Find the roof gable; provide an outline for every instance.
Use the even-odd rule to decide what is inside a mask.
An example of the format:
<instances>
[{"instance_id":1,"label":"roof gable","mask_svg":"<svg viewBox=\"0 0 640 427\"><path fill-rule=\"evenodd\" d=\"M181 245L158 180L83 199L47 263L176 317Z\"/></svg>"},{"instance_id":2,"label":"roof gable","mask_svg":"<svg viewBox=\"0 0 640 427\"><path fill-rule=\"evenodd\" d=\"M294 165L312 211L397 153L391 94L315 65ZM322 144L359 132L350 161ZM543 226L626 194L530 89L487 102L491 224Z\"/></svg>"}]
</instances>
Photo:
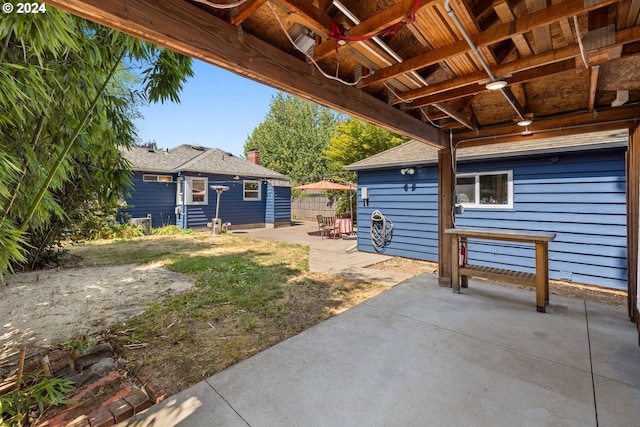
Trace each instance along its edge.
<instances>
[{"instance_id":1,"label":"roof gable","mask_svg":"<svg viewBox=\"0 0 640 427\"><path fill-rule=\"evenodd\" d=\"M615 147L626 146L628 141L627 130L621 131L609 131L578 135L573 135L528 141L523 141L459 148L456 152L457 160L486 159L534 154L551 153L594 149L606 147L610 148ZM408 165L437 163L439 150L431 146L415 140L411 140L405 143L352 164L345 167L345 169L354 171Z\"/></svg>"},{"instance_id":2,"label":"roof gable","mask_svg":"<svg viewBox=\"0 0 640 427\"><path fill-rule=\"evenodd\" d=\"M166 150L156 150L139 147L133 147L127 150L122 150L123 155L131 164L133 170L165 173L194 172L216 174L237 175L248 177L278 179L288 180L287 176L276 172L224 151L216 148L211 148L194 145L183 144L174 148Z\"/></svg>"}]
</instances>

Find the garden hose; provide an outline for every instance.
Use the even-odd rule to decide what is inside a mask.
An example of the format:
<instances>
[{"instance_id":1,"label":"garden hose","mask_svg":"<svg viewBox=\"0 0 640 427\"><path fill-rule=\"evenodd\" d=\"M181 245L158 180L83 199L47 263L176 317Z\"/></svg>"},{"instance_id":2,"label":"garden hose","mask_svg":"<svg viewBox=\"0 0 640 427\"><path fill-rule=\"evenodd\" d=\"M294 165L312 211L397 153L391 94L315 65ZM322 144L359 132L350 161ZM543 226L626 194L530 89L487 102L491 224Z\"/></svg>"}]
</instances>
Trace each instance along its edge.
<instances>
[{"instance_id":1,"label":"garden hose","mask_svg":"<svg viewBox=\"0 0 640 427\"><path fill-rule=\"evenodd\" d=\"M379 252L383 251L387 244L390 242L393 225L392 221L388 220L379 210L375 210L371 216L370 232L372 243L376 251Z\"/></svg>"}]
</instances>

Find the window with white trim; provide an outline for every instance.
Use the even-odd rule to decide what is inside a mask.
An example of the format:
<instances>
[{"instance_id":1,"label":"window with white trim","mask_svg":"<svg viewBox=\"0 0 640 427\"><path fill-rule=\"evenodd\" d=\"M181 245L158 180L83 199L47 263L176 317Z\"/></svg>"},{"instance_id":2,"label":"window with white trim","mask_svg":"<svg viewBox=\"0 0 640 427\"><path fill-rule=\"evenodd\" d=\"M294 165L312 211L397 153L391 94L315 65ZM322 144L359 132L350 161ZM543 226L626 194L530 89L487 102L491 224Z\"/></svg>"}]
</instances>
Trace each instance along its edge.
<instances>
[{"instance_id":1,"label":"window with white trim","mask_svg":"<svg viewBox=\"0 0 640 427\"><path fill-rule=\"evenodd\" d=\"M176 199L177 205L182 205L183 199L184 197L184 203L188 205L204 205L208 204L208 182L207 178L191 177L187 177L178 180L177 197Z\"/></svg>"},{"instance_id":2,"label":"window with white trim","mask_svg":"<svg viewBox=\"0 0 640 427\"><path fill-rule=\"evenodd\" d=\"M173 177L169 175L144 174L143 175L143 181L146 182L173 182Z\"/></svg>"},{"instance_id":3,"label":"window with white trim","mask_svg":"<svg viewBox=\"0 0 640 427\"><path fill-rule=\"evenodd\" d=\"M456 195L459 196L460 203L466 208L513 208L513 176L512 171L493 171L491 172L484 172L461 174L456 174Z\"/></svg>"},{"instance_id":4,"label":"window with white trim","mask_svg":"<svg viewBox=\"0 0 640 427\"><path fill-rule=\"evenodd\" d=\"M261 200L261 188L260 181L254 181L245 180L243 183L243 201L257 201Z\"/></svg>"}]
</instances>

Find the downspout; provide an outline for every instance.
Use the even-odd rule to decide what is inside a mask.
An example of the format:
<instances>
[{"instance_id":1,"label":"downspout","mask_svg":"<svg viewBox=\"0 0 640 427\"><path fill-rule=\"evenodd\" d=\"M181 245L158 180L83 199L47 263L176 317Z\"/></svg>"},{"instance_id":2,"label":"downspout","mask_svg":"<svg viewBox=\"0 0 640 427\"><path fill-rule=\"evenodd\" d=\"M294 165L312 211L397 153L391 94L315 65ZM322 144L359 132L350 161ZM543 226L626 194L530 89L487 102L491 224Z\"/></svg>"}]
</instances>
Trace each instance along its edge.
<instances>
[{"instance_id":1,"label":"downspout","mask_svg":"<svg viewBox=\"0 0 640 427\"><path fill-rule=\"evenodd\" d=\"M497 80L488 65L482 57L477 48L457 17L450 5L450 0L446 0L444 6L447 13L451 18L476 57L479 61L490 78L491 82L496 82ZM500 91L506 100L511 106L517 114L521 120L526 120L523 114L513 101L506 93L504 88L500 89Z\"/></svg>"}]
</instances>

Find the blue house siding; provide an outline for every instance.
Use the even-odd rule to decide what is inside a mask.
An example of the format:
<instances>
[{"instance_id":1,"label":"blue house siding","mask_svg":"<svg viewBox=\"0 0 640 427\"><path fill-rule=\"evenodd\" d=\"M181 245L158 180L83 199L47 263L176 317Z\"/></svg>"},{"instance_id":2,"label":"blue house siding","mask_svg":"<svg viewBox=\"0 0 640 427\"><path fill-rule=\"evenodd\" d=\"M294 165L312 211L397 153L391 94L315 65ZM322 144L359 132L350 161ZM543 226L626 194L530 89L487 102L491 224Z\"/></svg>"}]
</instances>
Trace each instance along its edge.
<instances>
[{"instance_id":1,"label":"blue house siding","mask_svg":"<svg viewBox=\"0 0 640 427\"><path fill-rule=\"evenodd\" d=\"M513 171L514 209L468 209L456 218L456 226L507 228L556 232L557 238L549 244L549 266L551 278L620 289L627 289L625 165L625 149L613 149L559 154L555 163L551 162L551 155L500 159L488 161L458 161L457 173L509 170ZM358 220L361 227L358 238L358 249L365 251L374 251L367 228L372 210L378 209L394 223L393 238L384 253L432 261L437 261L437 186L435 173L425 174L423 167L413 176L401 175L398 168L384 170L360 171L358 179L359 189L364 186L369 187L370 195L368 208L363 206L359 196ZM469 240L469 263L528 271L535 271L535 254L531 245ZM432 170L435 164L425 169Z\"/></svg>"},{"instance_id":2,"label":"blue house siding","mask_svg":"<svg viewBox=\"0 0 640 427\"><path fill-rule=\"evenodd\" d=\"M223 223L230 223L233 225L265 224L265 220L266 200L267 188L266 182L262 183L262 196L260 201L243 201L243 180L233 180L230 176L222 175L204 175L198 176L208 178L208 205L187 205L187 228L205 228L207 223L212 221L215 217L217 195L215 190L210 189L209 186L214 185L223 185L229 187L229 190L225 191L221 194L218 216ZM190 176L190 174L185 174L185 176Z\"/></svg>"},{"instance_id":3,"label":"blue house siding","mask_svg":"<svg viewBox=\"0 0 640 427\"><path fill-rule=\"evenodd\" d=\"M291 219L291 188L287 186L276 186L268 185L268 191L269 197L267 201L267 205L266 222L277 224L290 223Z\"/></svg>"},{"instance_id":4,"label":"blue house siding","mask_svg":"<svg viewBox=\"0 0 640 427\"><path fill-rule=\"evenodd\" d=\"M377 209L393 224L392 237L389 244L382 250L385 254L438 262L438 208L437 203L438 199L437 174L436 167L420 168L414 176L400 175L398 168L383 170L358 172L358 200L357 215L358 233L357 237L358 249L367 252L375 252L370 235L371 214ZM364 206L361 196L363 187L369 188L369 205Z\"/></svg>"},{"instance_id":5,"label":"blue house siding","mask_svg":"<svg viewBox=\"0 0 640 427\"><path fill-rule=\"evenodd\" d=\"M122 213L133 218L145 217L150 213L152 220L152 227L160 227L167 224L176 225L175 207L176 199L176 184L174 175L174 182L169 183L161 182L143 182L143 172L136 172L133 177L130 191L131 195L125 198L126 203L131 207L122 210Z\"/></svg>"},{"instance_id":6,"label":"blue house siding","mask_svg":"<svg viewBox=\"0 0 640 427\"><path fill-rule=\"evenodd\" d=\"M568 153L557 156L558 162L552 163L549 155L530 157L523 159L506 159L483 162L459 162L457 173L513 169L514 210L468 209L456 219L456 226L477 226L547 231L557 233L556 239L549 244L549 266L551 278L620 289L627 289L626 215L625 176L624 148L605 151ZM469 253L471 263L504 268L514 268L535 272L535 255L530 246L494 244L484 241L470 242Z\"/></svg>"},{"instance_id":7,"label":"blue house siding","mask_svg":"<svg viewBox=\"0 0 640 427\"><path fill-rule=\"evenodd\" d=\"M267 185L265 215L265 222L269 224L275 224L275 203L276 205L275 198L275 188L271 185Z\"/></svg>"}]
</instances>

